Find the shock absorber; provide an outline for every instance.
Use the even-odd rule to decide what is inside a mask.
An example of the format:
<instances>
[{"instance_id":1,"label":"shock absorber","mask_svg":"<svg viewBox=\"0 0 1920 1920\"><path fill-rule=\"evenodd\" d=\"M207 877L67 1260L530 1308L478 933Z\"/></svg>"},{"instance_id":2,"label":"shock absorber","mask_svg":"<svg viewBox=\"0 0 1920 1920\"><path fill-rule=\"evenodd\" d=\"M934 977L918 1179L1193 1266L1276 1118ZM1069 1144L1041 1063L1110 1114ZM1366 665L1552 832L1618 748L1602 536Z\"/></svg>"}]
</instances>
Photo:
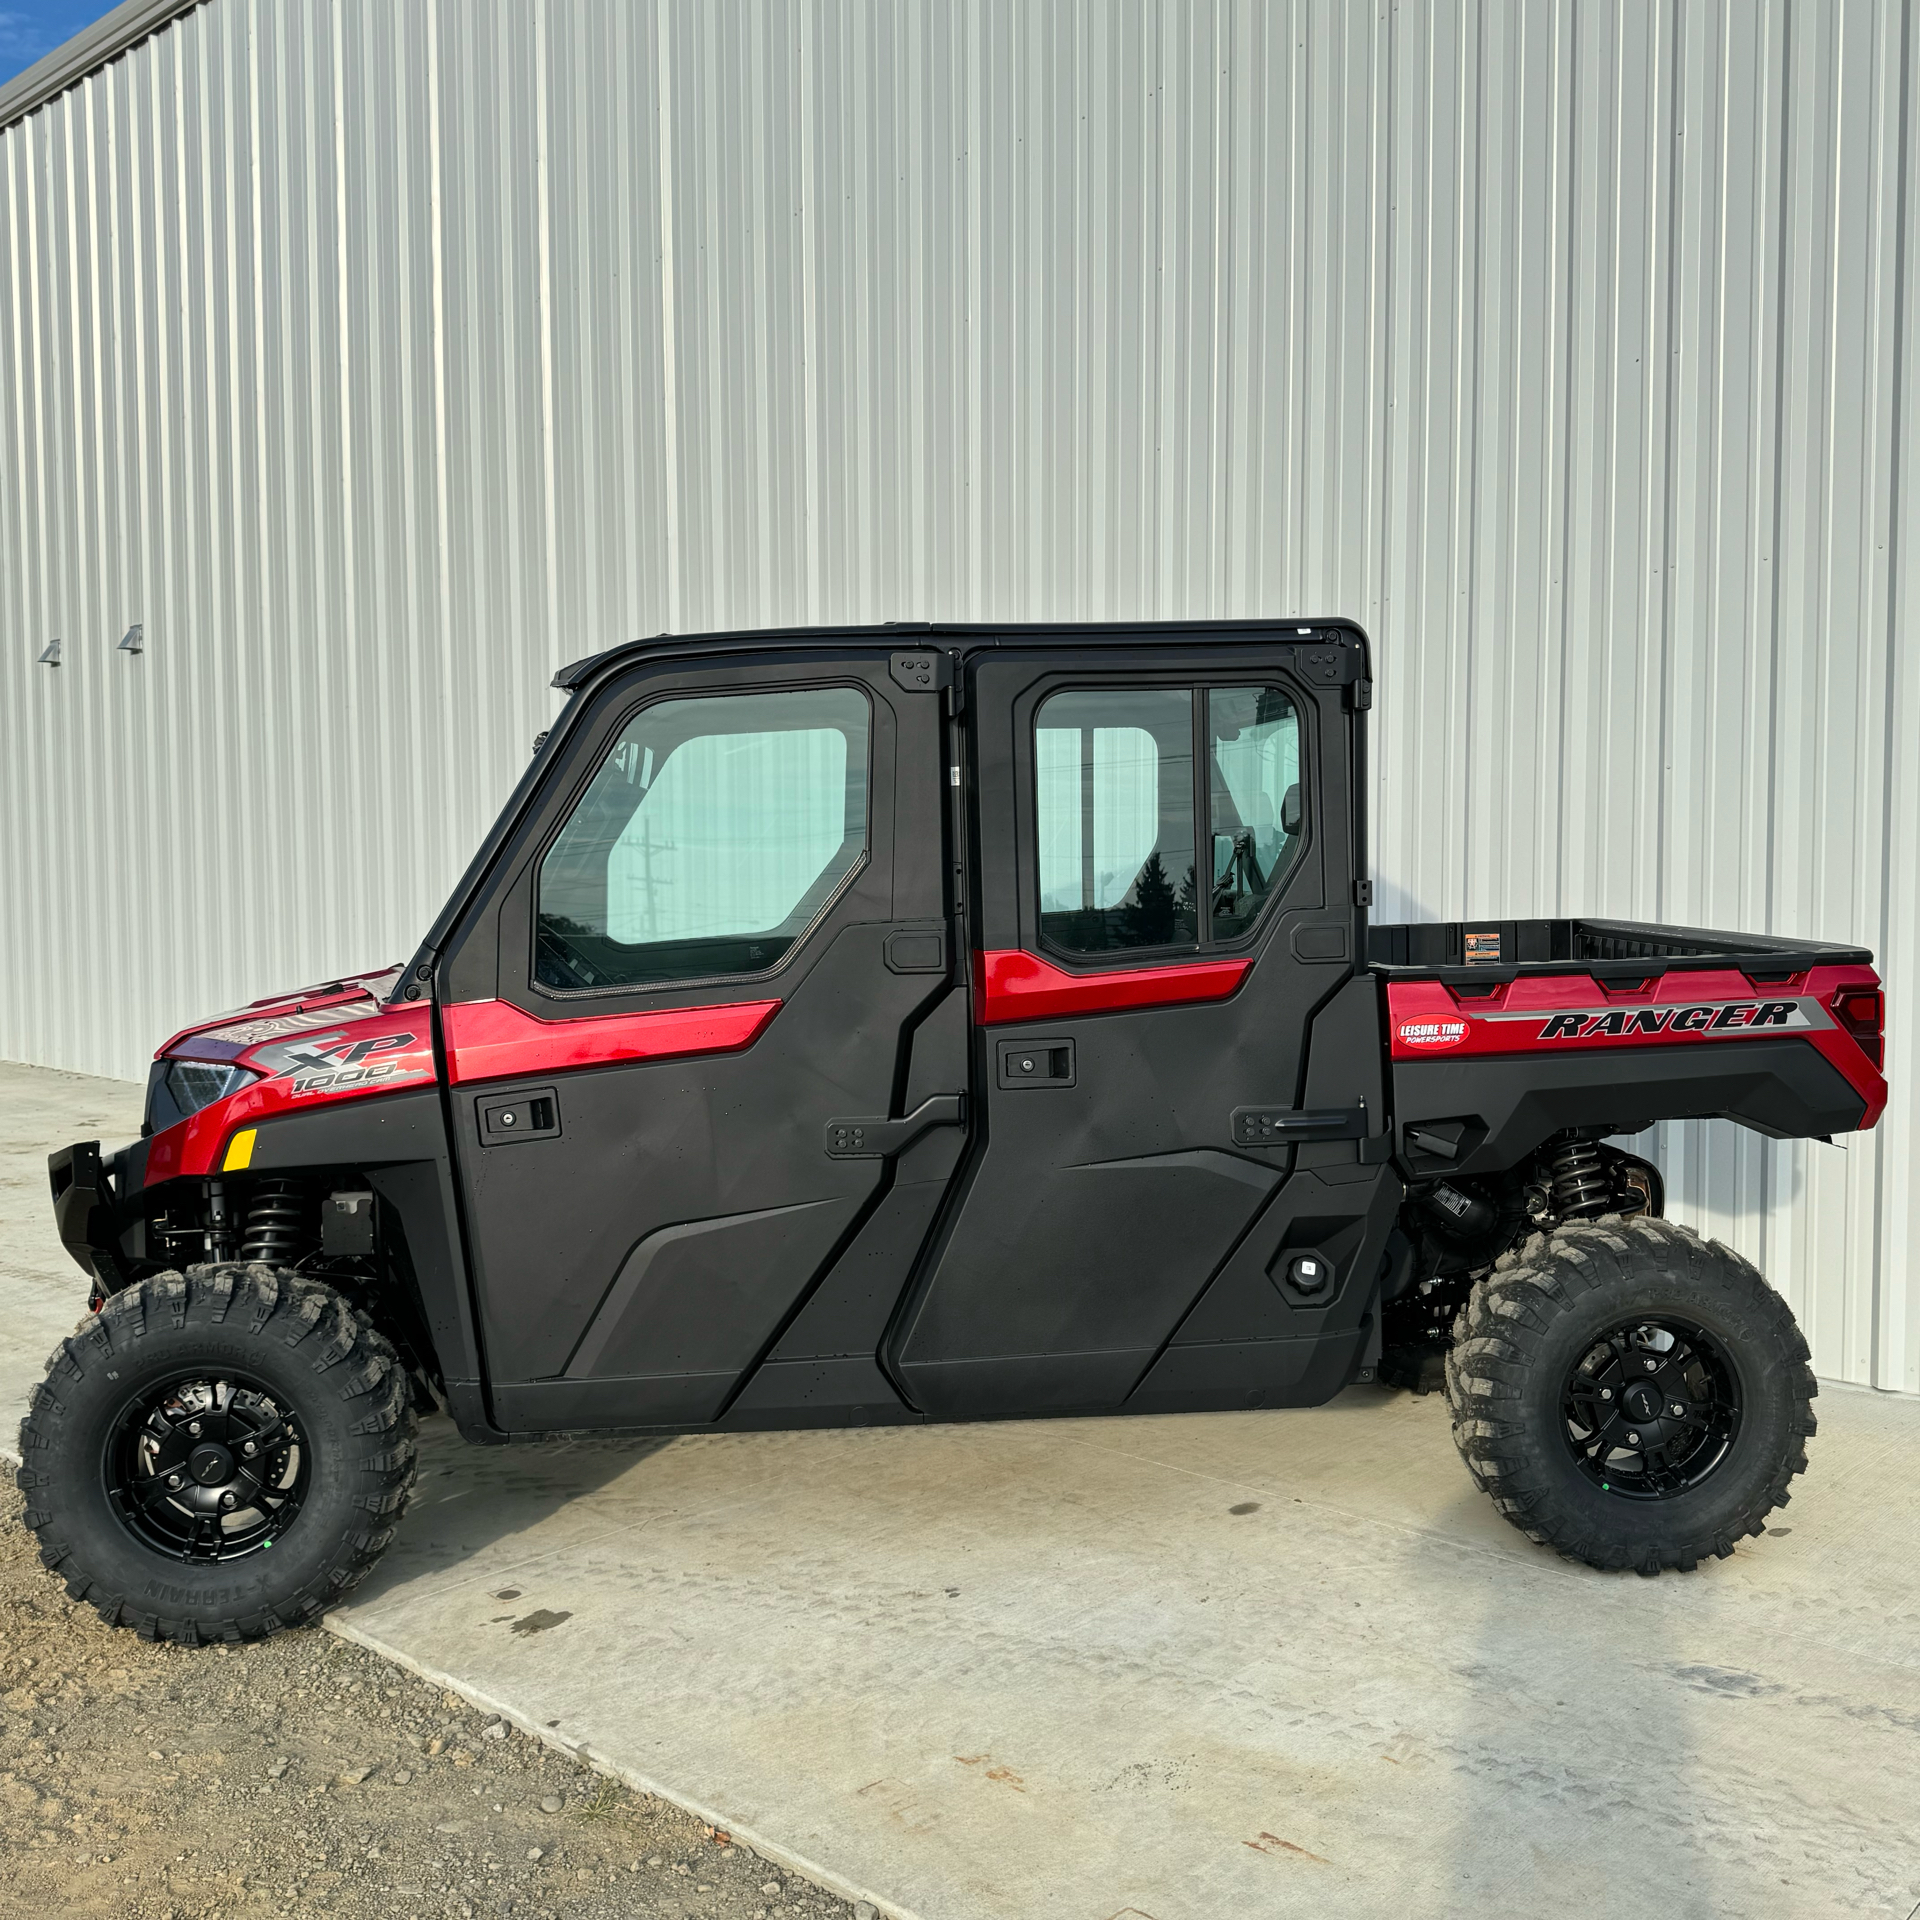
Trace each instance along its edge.
<instances>
[{"instance_id":1,"label":"shock absorber","mask_svg":"<svg viewBox=\"0 0 1920 1920\"><path fill-rule=\"evenodd\" d=\"M1554 1150L1551 1161L1553 1202L1556 1212L1563 1218L1595 1216L1613 1210L1616 1204L1610 1179L1597 1144L1590 1140L1571 1140Z\"/></svg>"},{"instance_id":2,"label":"shock absorber","mask_svg":"<svg viewBox=\"0 0 1920 1920\"><path fill-rule=\"evenodd\" d=\"M280 1265L290 1264L304 1249L304 1243L311 1237L307 1229L307 1204L299 1183L289 1180L264 1180L256 1186L250 1199L239 1257L244 1261Z\"/></svg>"}]
</instances>

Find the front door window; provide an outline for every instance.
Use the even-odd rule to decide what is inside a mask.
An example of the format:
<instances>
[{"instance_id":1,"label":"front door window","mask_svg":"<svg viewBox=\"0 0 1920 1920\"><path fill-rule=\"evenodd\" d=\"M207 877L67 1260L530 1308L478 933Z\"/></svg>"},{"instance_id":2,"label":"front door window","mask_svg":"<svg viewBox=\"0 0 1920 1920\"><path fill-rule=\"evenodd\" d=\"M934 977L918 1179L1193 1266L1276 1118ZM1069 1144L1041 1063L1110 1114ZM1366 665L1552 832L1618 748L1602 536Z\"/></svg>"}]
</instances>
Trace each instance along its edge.
<instances>
[{"instance_id":1,"label":"front door window","mask_svg":"<svg viewBox=\"0 0 1920 1920\"><path fill-rule=\"evenodd\" d=\"M756 973L776 966L819 915L867 849L869 711L866 695L852 687L666 700L641 710L628 722L545 857L539 871L536 980L551 991L591 991Z\"/></svg>"}]
</instances>

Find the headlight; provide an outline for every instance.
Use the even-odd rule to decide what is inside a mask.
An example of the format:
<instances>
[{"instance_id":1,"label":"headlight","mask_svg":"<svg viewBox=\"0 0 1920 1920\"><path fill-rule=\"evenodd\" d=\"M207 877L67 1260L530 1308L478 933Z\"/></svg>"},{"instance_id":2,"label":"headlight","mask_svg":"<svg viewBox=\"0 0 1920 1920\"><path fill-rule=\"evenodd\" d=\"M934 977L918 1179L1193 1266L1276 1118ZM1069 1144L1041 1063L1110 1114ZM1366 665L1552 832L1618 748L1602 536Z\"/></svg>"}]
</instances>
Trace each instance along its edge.
<instances>
[{"instance_id":1,"label":"headlight","mask_svg":"<svg viewBox=\"0 0 1920 1920\"><path fill-rule=\"evenodd\" d=\"M149 1080L147 1133L157 1133L237 1091L261 1076L237 1064L183 1060L156 1061Z\"/></svg>"}]
</instances>

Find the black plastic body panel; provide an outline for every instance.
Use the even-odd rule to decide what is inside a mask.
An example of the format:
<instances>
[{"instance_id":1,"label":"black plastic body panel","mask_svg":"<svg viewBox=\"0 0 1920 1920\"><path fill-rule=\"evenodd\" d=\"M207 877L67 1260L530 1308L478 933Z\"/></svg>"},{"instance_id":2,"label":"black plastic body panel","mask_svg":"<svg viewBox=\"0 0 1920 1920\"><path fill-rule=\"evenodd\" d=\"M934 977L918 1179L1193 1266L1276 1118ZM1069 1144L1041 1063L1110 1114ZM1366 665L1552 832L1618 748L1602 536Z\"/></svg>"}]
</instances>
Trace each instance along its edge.
<instances>
[{"instance_id":1,"label":"black plastic body panel","mask_svg":"<svg viewBox=\"0 0 1920 1920\"><path fill-rule=\"evenodd\" d=\"M1613 1133L1632 1134L1661 1119L1726 1118L1776 1138L1816 1136L1857 1129L1866 1109L1860 1095L1810 1042L1785 1038L1611 1053L1594 1049L1393 1063L1395 1119L1410 1164L1422 1171L1494 1172L1513 1167L1561 1129L1602 1127ZM1462 1156L1441 1163L1406 1148L1406 1131L1422 1121L1473 1120Z\"/></svg>"},{"instance_id":2,"label":"black plastic body panel","mask_svg":"<svg viewBox=\"0 0 1920 1920\"><path fill-rule=\"evenodd\" d=\"M354 1167L364 1171L372 1188L400 1224L421 1315L464 1433L472 1416L460 1417L463 1403L477 1410L481 1363L440 1088L434 1087L327 1105L314 1110L264 1119L258 1124L249 1173Z\"/></svg>"},{"instance_id":3,"label":"black plastic body panel","mask_svg":"<svg viewBox=\"0 0 1920 1920\"><path fill-rule=\"evenodd\" d=\"M880 1332L925 1230L904 1233L888 1200L906 1164L962 1127L969 1063L955 1046L939 1083L916 1087L917 1032L950 987L942 694L902 688L885 652L845 647L665 663L631 672L599 690L570 736L548 742L538 783L474 912L450 935L441 991L502 1000L561 1033L569 1021L777 1000L778 1010L744 1050L685 1058L615 1060L456 1088L450 1106L496 1420L513 1430L680 1427L719 1420L814 1297L848 1260L872 1270L885 1243L892 1291L858 1352L804 1358L865 1358L864 1376L796 1384L797 1418L839 1390L869 1418L899 1403L873 1363ZM828 686L861 688L871 715L866 851L807 932L763 974L556 995L532 979L533 894L539 859L632 712L659 699ZM502 1149L480 1130L483 1113L539 1091L554 1102L555 1131ZM891 1127L908 1095L940 1125L900 1153L908 1129ZM877 1240L866 1229L883 1212L896 1231ZM853 1118L838 1149L828 1123Z\"/></svg>"},{"instance_id":4,"label":"black plastic body panel","mask_svg":"<svg viewBox=\"0 0 1920 1920\"><path fill-rule=\"evenodd\" d=\"M1379 1273L1404 1190L1391 1168L1355 1165L1297 1172L1279 1189L1127 1403L1130 1410L1318 1405L1350 1380L1376 1331ZM1298 1296L1283 1280L1291 1256L1311 1248L1333 1265L1333 1283L1311 1301Z\"/></svg>"},{"instance_id":5,"label":"black plastic body panel","mask_svg":"<svg viewBox=\"0 0 1920 1920\"><path fill-rule=\"evenodd\" d=\"M971 663L966 698L972 725L979 947L1041 953L1033 735L1042 702L1066 690L1278 684L1300 712L1305 844L1260 920L1241 938L1208 947L1206 957L1246 956L1252 966L1231 999L996 1024L983 1029L974 1064L976 1142L936 1244L887 1344L887 1365L914 1404L938 1419L1117 1409L1133 1391L1281 1180L1290 1145L1236 1145L1231 1117L1238 1107L1299 1103L1316 1013L1339 997L1351 969L1302 958L1294 936L1306 928L1338 933L1342 951L1356 945L1354 759L1345 690L1355 652L1350 642L1311 648L1280 632L1263 641L1197 642L1163 658L1028 644ZM1360 995L1343 1048L1363 1037L1349 1100L1378 1095L1378 996ZM1182 957L1125 949L1076 963L1092 970Z\"/></svg>"}]
</instances>

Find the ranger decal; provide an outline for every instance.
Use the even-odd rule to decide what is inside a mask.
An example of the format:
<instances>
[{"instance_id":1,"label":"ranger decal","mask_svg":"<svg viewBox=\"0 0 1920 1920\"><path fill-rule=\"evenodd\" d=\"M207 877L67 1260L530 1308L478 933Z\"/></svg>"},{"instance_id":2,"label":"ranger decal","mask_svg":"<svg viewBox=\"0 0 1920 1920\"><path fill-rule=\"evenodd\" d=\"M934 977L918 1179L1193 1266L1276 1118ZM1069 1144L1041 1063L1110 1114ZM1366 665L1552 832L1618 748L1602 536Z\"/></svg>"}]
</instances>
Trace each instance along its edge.
<instances>
[{"instance_id":1,"label":"ranger decal","mask_svg":"<svg viewBox=\"0 0 1920 1920\"><path fill-rule=\"evenodd\" d=\"M1803 1000L1787 1000L1663 1006L1588 1008L1485 1015L1491 1021L1540 1023L1534 1037L1543 1042L1589 1041L1660 1035L1707 1035L1756 1030L1805 1030L1828 1022L1811 1017Z\"/></svg>"}]
</instances>

